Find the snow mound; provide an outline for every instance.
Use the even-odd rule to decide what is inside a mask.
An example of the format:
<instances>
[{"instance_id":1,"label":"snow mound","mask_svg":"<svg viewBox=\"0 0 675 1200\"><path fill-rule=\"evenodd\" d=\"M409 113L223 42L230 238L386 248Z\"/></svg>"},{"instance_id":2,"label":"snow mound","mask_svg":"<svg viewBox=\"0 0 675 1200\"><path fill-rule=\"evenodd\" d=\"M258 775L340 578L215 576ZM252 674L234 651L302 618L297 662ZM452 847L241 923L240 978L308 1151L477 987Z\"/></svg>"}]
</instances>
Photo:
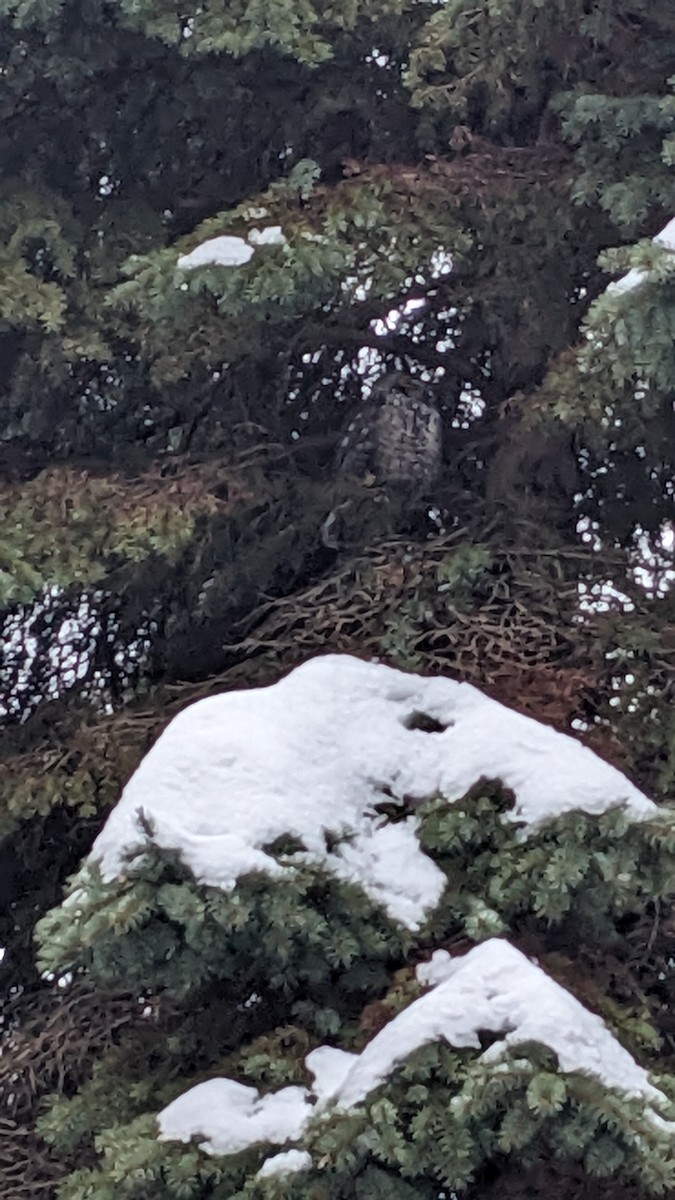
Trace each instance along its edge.
<instances>
[{"instance_id":1,"label":"snow mound","mask_svg":"<svg viewBox=\"0 0 675 1200\"><path fill-rule=\"evenodd\" d=\"M214 1154L233 1154L259 1142L282 1143L299 1138L313 1113L308 1092L301 1087L288 1087L261 1097L256 1089L226 1078L213 1078L198 1085L168 1105L159 1116L160 1140L190 1141L193 1136L206 1135L208 1139L207 1149Z\"/></svg>"},{"instance_id":2,"label":"snow mound","mask_svg":"<svg viewBox=\"0 0 675 1200\"><path fill-rule=\"evenodd\" d=\"M256 1178L266 1178L281 1175L286 1175L309 1168L312 1164L312 1159L308 1152L292 1149L273 1156L267 1159L257 1173Z\"/></svg>"},{"instance_id":3,"label":"snow mound","mask_svg":"<svg viewBox=\"0 0 675 1200\"><path fill-rule=\"evenodd\" d=\"M499 1061L511 1048L534 1041L556 1052L561 1074L579 1072L624 1095L641 1099L651 1120L662 1128L674 1129L652 1107L671 1107L665 1095L652 1085L646 1072L611 1033L601 1018L588 1010L512 945L501 939L489 939L459 959L437 951L431 963L418 968L419 981L433 987L385 1026L359 1055L324 1046L312 1051L304 1062L314 1078L313 1091L293 1086L263 1098L253 1089L226 1079L208 1081L185 1093L159 1114L160 1139L186 1141L196 1134L203 1136L202 1148L213 1154L233 1153L256 1143L278 1145L299 1140L313 1119L356 1108L422 1045L442 1041L456 1048L481 1048L480 1033L487 1031L504 1035L479 1056L486 1062ZM298 1150L271 1157L262 1165L261 1176L306 1168L310 1163L309 1154Z\"/></svg>"},{"instance_id":4,"label":"snow mound","mask_svg":"<svg viewBox=\"0 0 675 1200\"><path fill-rule=\"evenodd\" d=\"M309 1054L305 1063L322 1081L330 1078L328 1093L342 1109L354 1107L390 1075L393 1069L423 1045L441 1040L455 1047L481 1048L479 1031L505 1034L482 1054L483 1062L499 1059L507 1050L527 1042L536 1042L555 1051L563 1074L578 1071L596 1078L606 1086L651 1101L666 1101L662 1093L649 1082L647 1073L611 1034L605 1023L508 942L491 938L460 958L448 958L442 970L436 962L433 989L410 1005L377 1034L360 1055L344 1054L342 1078L333 1049L327 1069L323 1061L324 1047ZM417 971L421 982L426 982L425 965Z\"/></svg>"},{"instance_id":5,"label":"snow mound","mask_svg":"<svg viewBox=\"0 0 675 1200\"><path fill-rule=\"evenodd\" d=\"M306 860L323 864L341 878L358 883L396 919L414 930L440 899L446 880L441 870L419 849L416 815L391 824L376 810L376 804L415 803L439 795L454 803L482 778L499 779L516 795L514 810L506 818L524 823L528 830L571 809L597 814L622 804L635 820L652 814L657 808L619 772L577 741L491 700L471 685L441 677L425 678L347 656L333 655L310 660L270 687L228 693L198 701L175 718L141 762L93 847L92 856L107 881L125 872L125 856L148 845L137 816L141 810L158 846L177 851L198 881L231 890L245 873L260 870L276 878L290 870L264 849L284 837L301 842ZM348 839L329 851L336 836Z\"/></svg>"},{"instance_id":6,"label":"snow mound","mask_svg":"<svg viewBox=\"0 0 675 1200\"><path fill-rule=\"evenodd\" d=\"M230 235L223 235L203 242L188 253L178 258L177 265L181 270L192 269L207 265L235 266L244 264L250 260L254 253L254 248L241 237Z\"/></svg>"},{"instance_id":7,"label":"snow mound","mask_svg":"<svg viewBox=\"0 0 675 1200\"><path fill-rule=\"evenodd\" d=\"M231 267L245 264L252 258L256 247L268 245L281 245L287 242L280 226L270 226L261 230L256 228L250 230L247 239L233 235L223 235L207 240L196 247L189 253L178 258L177 265L180 270L189 270L208 265L226 266Z\"/></svg>"}]
</instances>

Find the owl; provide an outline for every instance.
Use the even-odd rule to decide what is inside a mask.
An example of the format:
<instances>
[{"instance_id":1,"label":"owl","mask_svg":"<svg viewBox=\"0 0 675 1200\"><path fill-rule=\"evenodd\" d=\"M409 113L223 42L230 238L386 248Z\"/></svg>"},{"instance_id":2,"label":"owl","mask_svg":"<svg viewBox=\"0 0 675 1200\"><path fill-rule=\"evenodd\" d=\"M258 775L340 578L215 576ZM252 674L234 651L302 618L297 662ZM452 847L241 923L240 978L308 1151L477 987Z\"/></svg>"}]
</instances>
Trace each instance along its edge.
<instances>
[{"instance_id":1,"label":"owl","mask_svg":"<svg viewBox=\"0 0 675 1200\"><path fill-rule=\"evenodd\" d=\"M376 482L411 485L422 490L434 483L440 474L442 462L442 421L435 397L424 383L402 372L389 373L375 383L369 396L349 421L338 447L336 458L336 471L339 476L351 476L363 479L371 475Z\"/></svg>"}]
</instances>

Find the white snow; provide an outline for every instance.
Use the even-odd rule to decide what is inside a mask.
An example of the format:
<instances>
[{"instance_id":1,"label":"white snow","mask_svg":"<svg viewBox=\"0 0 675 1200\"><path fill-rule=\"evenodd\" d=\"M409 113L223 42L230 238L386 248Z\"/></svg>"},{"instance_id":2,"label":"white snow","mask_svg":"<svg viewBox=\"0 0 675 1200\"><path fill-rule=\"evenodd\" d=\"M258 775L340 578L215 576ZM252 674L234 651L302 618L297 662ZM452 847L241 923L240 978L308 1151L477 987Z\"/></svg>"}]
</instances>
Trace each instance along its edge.
<instances>
[{"instance_id":1,"label":"white snow","mask_svg":"<svg viewBox=\"0 0 675 1200\"><path fill-rule=\"evenodd\" d=\"M229 235L223 235L203 242L186 255L180 256L176 265L181 269L192 269L207 265L235 266L244 264L250 260L254 253L254 248L241 237Z\"/></svg>"},{"instance_id":2,"label":"white snow","mask_svg":"<svg viewBox=\"0 0 675 1200\"><path fill-rule=\"evenodd\" d=\"M280 226L270 226L263 229L254 228L247 234L247 239L232 235L222 235L204 242L197 246L189 253L178 258L177 265L181 270L192 269L207 265L214 265L231 267L245 264L251 259L257 246L286 244L286 239Z\"/></svg>"},{"instance_id":3,"label":"white snow","mask_svg":"<svg viewBox=\"0 0 675 1200\"><path fill-rule=\"evenodd\" d=\"M256 1175L257 1179L281 1175L285 1175L303 1170L312 1166L312 1156L306 1151L291 1149L268 1158L263 1164Z\"/></svg>"},{"instance_id":4,"label":"white snow","mask_svg":"<svg viewBox=\"0 0 675 1200\"><path fill-rule=\"evenodd\" d=\"M193 1137L203 1135L206 1139L202 1148L213 1154L232 1154L258 1142L279 1144L299 1138L314 1111L307 1090L299 1087L286 1087L278 1092L261 1096L256 1089L225 1078L214 1078L201 1083L173 1101L159 1114L160 1140L190 1141Z\"/></svg>"},{"instance_id":5,"label":"white snow","mask_svg":"<svg viewBox=\"0 0 675 1200\"><path fill-rule=\"evenodd\" d=\"M607 1086L649 1100L664 1101L664 1095L649 1082L648 1075L610 1033L602 1019L591 1012L509 943L501 939L489 939L461 958L449 959L431 991L422 996L384 1027L347 1069L331 1096L341 1108L353 1108L390 1075L394 1067L409 1057L419 1046L442 1040L455 1047L480 1048L480 1029L506 1035L482 1054L483 1062L499 1059L507 1049L526 1042L538 1042L556 1052L562 1073L577 1071L593 1076ZM335 1077L340 1075L335 1061L330 1067ZM313 1070L312 1053L307 1057L307 1066Z\"/></svg>"},{"instance_id":6,"label":"white snow","mask_svg":"<svg viewBox=\"0 0 675 1200\"><path fill-rule=\"evenodd\" d=\"M248 236L249 243L254 246L267 245L275 245L286 244L287 240L282 231L281 226L270 226L260 230L256 228L249 231Z\"/></svg>"},{"instance_id":7,"label":"white snow","mask_svg":"<svg viewBox=\"0 0 675 1200\"><path fill-rule=\"evenodd\" d=\"M447 950L438 950L433 953L431 959L418 965L415 972L418 982L425 986L433 986L446 980L452 973L454 960Z\"/></svg>"},{"instance_id":8,"label":"white snow","mask_svg":"<svg viewBox=\"0 0 675 1200\"><path fill-rule=\"evenodd\" d=\"M158 846L176 850L199 882L231 890L245 873L258 869L276 877L293 870L292 864L281 865L262 847L288 835L300 840L307 851L296 858L321 863L342 878L361 884L394 918L414 929L438 902L446 882L443 873L418 847L416 816L390 824L373 806L399 800L411 804L440 794L454 803L481 778L499 779L516 794L515 809L506 819L522 821L530 829L561 813L579 809L596 815L622 803L633 820L650 815L657 809L632 783L576 740L505 707L470 685L441 677L425 678L347 656L332 655L310 660L270 687L223 694L197 702L176 717L141 762L95 843L91 854L107 881L124 873L126 855L148 844L137 817L141 809ZM441 733L407 727L418 713L438 723ZM326 832L349 839L328 850Z\"/></svg>"},{"instance_id":9,"label":"white snow","mask_svg":"<svg viewBox=\"0 0 675 1200\"><path fill-rule=\"evenodd\" d=\"M330 1098L336 1096L339 1092L350 1072L358 1063L360 1055L329 1046L320 1046L305 1057L305 1064L315 1080L313 1092L317 1098Z\"/></svg>"},{"instance_id":10,"label":"white snow","mask_svg":"<svg viewBox=\"0 0 675 1200\"><path fill-rule=\"evenodd\" d=\"M607 286L606 292L610 294L622 294L638 287L650 278L650 272L642 268L633 268L623 276ZM675 217L668 222L668 224L652 240L654 244L660 246L668 251L675 251Z\"/></svg>"},{"instance_id":11,"label":"white snow","mask_svg":"<svg viewBox=\"0 0 675 1200\"><path fill-rule=\"evenodd\" d=\"M331 862L335 874L347 881L357 881L372 898L380 902L394 918L411 928L416 928L428 908L438 901L445 885L445 877L428 857L421 852L417 838L417 824L413 818L405 821L377 826L372 821L370 829L364 829L353 842L346 842Z\"/></svg>"},{"instance_id":12,"label":"white snow","mask_svg":"<svg viewBox=\"0 0 675 1200\"><path fill-rule=\"evenodd\" d=\"M249 1144L297 1142L313 1120L357 1107L421 1045L442 1041L456 1048L480 1048L481 1030L504 1035L479 1056L485 1063L499 1060L510 1048L534 1041L556 1052L561 1073L580 1072L623 1094L644 1100L649 1118L662 1127L674 1130L651 1106L671 1108L665 1095L650 1083L647 1073L613 1036L601 1018L593 1014L507 941L491 938L460 958L454 958L438 950L430 963L417 968L420 982L434 986L386 1025L359 1055L324 1046L312 1051L304 1062L314 1078L313 1092L293 1086L263 1098L252 1088L226 1080L212 1080L188 1091L158 1116L162 1139L185 1141L196 1134L204 1136L203 1149L212 1154L233 1153ZM296 1150L266 1160L260 1175L310 1166L309 1154Z\"/></svg>"}]
</instances>

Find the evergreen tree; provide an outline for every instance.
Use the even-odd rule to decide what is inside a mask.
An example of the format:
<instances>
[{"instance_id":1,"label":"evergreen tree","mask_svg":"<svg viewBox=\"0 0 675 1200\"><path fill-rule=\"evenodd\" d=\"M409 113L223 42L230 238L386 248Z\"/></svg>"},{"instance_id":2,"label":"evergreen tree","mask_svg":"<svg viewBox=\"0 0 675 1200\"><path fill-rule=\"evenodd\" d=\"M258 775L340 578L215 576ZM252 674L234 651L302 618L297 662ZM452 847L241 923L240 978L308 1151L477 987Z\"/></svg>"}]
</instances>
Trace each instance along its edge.
<instances>
[{"instance_id":1,"label":"evergreen tree","mask_svg":"<svg viewBox=\"0 0 675 1200\"><path fill-rule=\"evenodd\" d=\"M181 8L158 1L0 0L0 459L4 513L0 559L2 755L3 1134L0 1195L84 1197L396 1197L611 1196L675 1191L667 1098L672 1092L672 792L675 779L673 541L675 16L647 0L335 0L232 0ZM381 794L376 828L417 830L422 851L448 884L416 924L306 855L297 829L275 834L266 851L286 873L281 881L253 869L229 889L190 868L182 845L162 843L151 804L139 801L136 830L152 848L110 878L83 859L146 751L175 714L201 697L269 684L326 649L476 684L493 698L583 740L662 807L637 822L609 788L605 807L557 809L523 837L509 818L518 790L491 756L491 733L484 729L485 767L466 781L465 796ZM559 1049L535 1036L498 1057L448 1038L424 1043L329 1120L311 1066L328 1047L363 1055L385 1029L463 975L424 966L436 950L485 954L518 975L503 938L603 1021L651 1078L655 1094L566 1068ZM374 381L394 370L416 378L442 416L443 468L439 481L417 488L335 471L337 446ZM213 1101L233 1124L282 1088L317 1089L319 1115L285 1140L248 1139L217 1154L156 1135L184 1094L211 1081ZM439 716L420 710L410 733L446 736ZM353 829L326 826L327 853L343 855ZM257 1178L276 1149L305 1157ZM486 1045L504 1033L494 1025L473 1032Z\"/></svg>"}]
</instances>

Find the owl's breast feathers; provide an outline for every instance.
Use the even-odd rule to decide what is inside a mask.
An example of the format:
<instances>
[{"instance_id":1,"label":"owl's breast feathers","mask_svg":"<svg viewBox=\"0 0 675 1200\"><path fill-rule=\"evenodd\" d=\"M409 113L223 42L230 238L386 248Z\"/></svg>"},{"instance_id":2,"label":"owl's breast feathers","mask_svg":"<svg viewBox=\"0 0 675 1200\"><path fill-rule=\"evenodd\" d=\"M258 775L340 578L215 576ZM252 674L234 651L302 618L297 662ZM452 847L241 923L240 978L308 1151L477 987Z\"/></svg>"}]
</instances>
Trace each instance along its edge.
<instances>
[{"instance_id":1,"label":"owl's breast feathers","mask_svg":"<svg viewBox=\"0 0 675 1200\"><path fill-rule=\"evenodd\" d=\"M422 488L434 483L442 470L442 421L435 399L419 381L399 376L387 376L375 385L372 396L350 420L338 448L336 467L339 473L362 478L370 472L378 482L404 483Z\"/></svg>"}]
</instances>

